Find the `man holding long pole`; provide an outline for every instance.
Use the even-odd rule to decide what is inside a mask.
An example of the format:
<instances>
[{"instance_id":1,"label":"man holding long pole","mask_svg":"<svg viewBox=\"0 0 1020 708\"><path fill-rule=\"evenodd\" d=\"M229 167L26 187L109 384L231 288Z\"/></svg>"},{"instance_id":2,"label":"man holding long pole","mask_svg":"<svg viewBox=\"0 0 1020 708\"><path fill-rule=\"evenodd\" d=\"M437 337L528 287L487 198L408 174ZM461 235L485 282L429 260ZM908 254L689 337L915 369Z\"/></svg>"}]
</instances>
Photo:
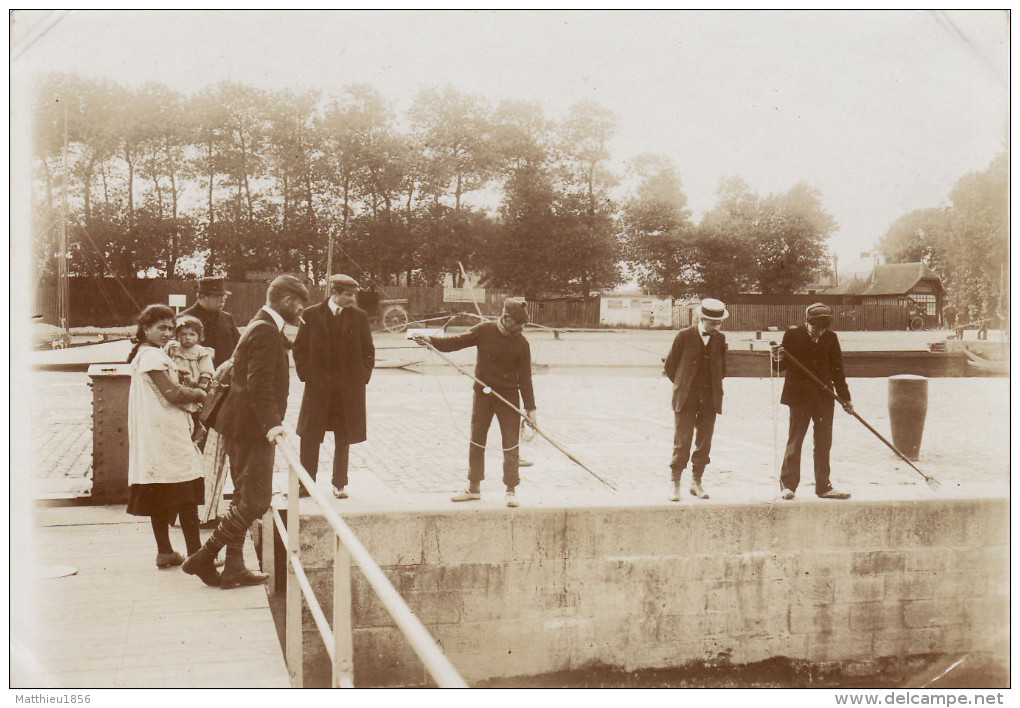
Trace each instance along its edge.
<instances>
[{"instance_id":1,"label":"man holding long pole","mask_svg":"<svg viewBox=\"0 0 1020 708\"><path fill-rule=\"evenodd\" d=\"M499 320L492 322L482 322L461 335L435 337L415 336L416 343L430 345L440 352L456 351L472 346L478 347L471 421L471 439L469 453L468 488L450 498L456 502L479 500L481 496L480 484L484 476L484 463L486 440L493 416L497 418L501 432L503 455L503 482L506 487L506 504L510 507L518 507L515 491L519 481L519 455L520 415L506 401L518 407L522 399L529 423L537 420L532 378L530 345L521 332L529 319L524 301L507 297Z\"/></svg>"},{"instance_id":2,"label":"man holding long pole","mask_svg":"<svg viewBox=\"0 0 1020 708\"><path fill-rule=\"evenodd\" d=\"M773 348L773 358L778 364L778 369L786 371L781 403L790 407L789 435L781 471L781 495L783 499L792 500L799 485L801 451L809 423L813 425L815 492L818 497L825 499L849 499L851 494L833 489L830 480L830 452L832 437L834 398L812 378L835 390L845 411L850 415L854 412L844 370L841 349L837 335L831 329L832 309L821 303L816 303L806 308L806 325L789 328L784 336L781 348ZM791 358L804 366L787 367L784 352L789 352Z\"/></svg>"}]
</instances>

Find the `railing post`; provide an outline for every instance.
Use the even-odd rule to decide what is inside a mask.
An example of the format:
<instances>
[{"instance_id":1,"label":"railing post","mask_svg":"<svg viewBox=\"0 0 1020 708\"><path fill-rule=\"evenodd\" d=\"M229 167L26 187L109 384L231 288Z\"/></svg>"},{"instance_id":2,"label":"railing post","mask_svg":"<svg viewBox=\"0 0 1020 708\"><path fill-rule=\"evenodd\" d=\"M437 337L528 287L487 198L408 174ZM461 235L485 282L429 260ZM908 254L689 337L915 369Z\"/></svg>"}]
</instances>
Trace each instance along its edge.
<instances>
[{"instance_id":1,"label":"railing post","mask_svg":"<svg viewBox=\"0 0 1020 708\"><path fill-rule=\"evenodd\" d=\"M270 576L267 588L267 593L270 598L274 597L276 593L276 572L275 549L276 528L273 508L271 504L262 518L261 538L262 542L262 570Z\"/></svg>"},{"instance_id":2,"label":"railing post","mask_svg":"<svg viewBox=\"0 0 1020 708\"><path fill-rule=\"evenodd\" d=\"M299 456L285 437L278 446L289 467L287 513L286 535L287 557L286 646L287 663L293 687L303 687L303 660L302 593L307 593L310 614L333 662L333 685L353 688L353 656L351 566L356 563L365 579L390 614L438 686L443 687L463 687L467 685L425 627L406 603L351 529L330 504L330 500L314 486L314 480L301 465ZM324 517L336 535L334 551L334 615L332 629L315 596L314 591L300 563L300 511L299 492L302 484L307 485L313 501L318 504Z\"/></svg>"},{"instance_id":3,"label":"railing post","mask_svg":"<svg viewBox=\"0 0 1020 708\"><path fill-rule=\"evenodd\" d=\"M352 619L351 556L338 536L334 536L335 546L333 564L333 615L334 661L332 672L332 687L353 687L354 672L353 661L353 624Z\"/></svg>"},{"instance_id":4,"label":"railing post","mask_svg":"<svg viewBox=\"0 0 1020 708\"><path fill-rule=\"evenodd\" d=\"M302 592L298 582L293 560L300 555L300 515L299 498L300 482L295 471L291 468L288 475L287 562L286 611L286 659L292 687L300 689L303 685L303 638L302 615Z\"/></svg>"}]
</instances>

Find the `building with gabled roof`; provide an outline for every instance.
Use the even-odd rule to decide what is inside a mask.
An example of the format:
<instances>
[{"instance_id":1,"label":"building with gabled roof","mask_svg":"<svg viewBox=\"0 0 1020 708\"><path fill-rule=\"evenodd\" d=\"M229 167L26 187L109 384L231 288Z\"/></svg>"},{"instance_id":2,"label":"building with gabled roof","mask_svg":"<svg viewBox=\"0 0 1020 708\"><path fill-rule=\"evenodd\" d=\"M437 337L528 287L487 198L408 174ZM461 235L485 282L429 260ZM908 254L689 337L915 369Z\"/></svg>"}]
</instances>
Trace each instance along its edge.
<instances>
[{"instance_id":1,"label":"building with gabled roof","mask_svg":"<svg viewBox=\"0 0 1020 708\"><path fill-rule=\"evenodd\" d=\"M863 278L858 276L845 280L835 287L826 290L824 294L857 296L863 305L902 305L924 318L926 326L937 326L944 302L945 290L939 277L923 262L875 265L870 274Z\"/></svg>"}]
</instances>

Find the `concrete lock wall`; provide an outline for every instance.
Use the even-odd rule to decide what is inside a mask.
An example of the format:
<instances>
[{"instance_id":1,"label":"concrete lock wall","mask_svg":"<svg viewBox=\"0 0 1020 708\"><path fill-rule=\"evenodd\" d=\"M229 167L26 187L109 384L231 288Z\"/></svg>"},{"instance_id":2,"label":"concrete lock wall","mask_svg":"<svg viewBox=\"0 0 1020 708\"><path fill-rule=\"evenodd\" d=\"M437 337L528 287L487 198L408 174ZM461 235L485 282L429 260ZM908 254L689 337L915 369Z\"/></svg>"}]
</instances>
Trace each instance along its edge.
<instances>
[{"instance_id":1,"label":"concrete lock wall","mask_svg":"<svg viewBox=\"0 0 1020 708\"><path fill-rule=\"evenodd\" d=\"M345 518L468 683L494 677L528 676L602 665L620 668L678 667L698 661L749 663L777 656L820 662L872 660L887 656L1001 650L1008 646L1009 536L1007 499L867 502L672 505L668 507L532 509L349 514ZM353 581L355 680L361 686L427 685L424 668L357 569ZM332 539L329 527L319 516L303 520L302 554L317 594L330 616ZM328 658L305 610L306 677L329 681Z\"/></svg>"}]
</instances>

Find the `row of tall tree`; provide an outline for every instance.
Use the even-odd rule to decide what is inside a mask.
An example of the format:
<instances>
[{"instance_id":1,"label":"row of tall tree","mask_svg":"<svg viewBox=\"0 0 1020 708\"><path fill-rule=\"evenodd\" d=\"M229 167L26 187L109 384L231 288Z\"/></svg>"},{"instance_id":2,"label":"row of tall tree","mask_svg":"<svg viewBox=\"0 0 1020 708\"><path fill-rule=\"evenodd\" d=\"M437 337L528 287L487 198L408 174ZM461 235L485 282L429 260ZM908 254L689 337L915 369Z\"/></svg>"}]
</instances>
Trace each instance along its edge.
<instances>
[{"instance_id":1,"label":"row of tall tree","mask_svg":"<svg viewBox=\"0 0 1020 708\"><path fill-rule=\"evenodd\" d=\"M238 83L220 83L188 96L155 83L136 88L74 75L53 73L38 81L34 105L36 245L40 272L53 272L66 189L71 224L70 273L135 277L141 272L172 277L216 273L238 280L253 272L289 270L319 281L326 275L328 244L335 248L333 271L345 270L377 284L438 284L448 273L459 281L462 269L482 273L487 284L533 295L549 293L586 294L613 287L633 275L653 293L678 296L710 293L722 297L740 291L791 292L812 281L828 262L825 242L836 225L816 192L801 184L786 194L759 197L737 178L721 184L717 206L694 225L676 168L661 156L639 155L622 176L611 172L609 145L618 128L614 114L595 103L578 103L561 122L548 119L539 104L507 100L493 107L482 98L450 89L423 88L403 115L371 86L351 85L335 96L316 91L266 91Z\"/></svg>"},{"instance_id":2,"label":"row of tall tree","mask_svg":"<svg viewBox=\"0 0 1020 708\"><path fill-rule=\"evenodd\" d=\"M1008 315L1009 249L1009 153L1001 152L984 171L970 173L958 180L951 191L948 205L915 210L895 221L880 242L880 249L888 262L924 262L938 274L947 290L947 314L961 322L969 322L979 318Z\"/></svg>"}]
</instances>

